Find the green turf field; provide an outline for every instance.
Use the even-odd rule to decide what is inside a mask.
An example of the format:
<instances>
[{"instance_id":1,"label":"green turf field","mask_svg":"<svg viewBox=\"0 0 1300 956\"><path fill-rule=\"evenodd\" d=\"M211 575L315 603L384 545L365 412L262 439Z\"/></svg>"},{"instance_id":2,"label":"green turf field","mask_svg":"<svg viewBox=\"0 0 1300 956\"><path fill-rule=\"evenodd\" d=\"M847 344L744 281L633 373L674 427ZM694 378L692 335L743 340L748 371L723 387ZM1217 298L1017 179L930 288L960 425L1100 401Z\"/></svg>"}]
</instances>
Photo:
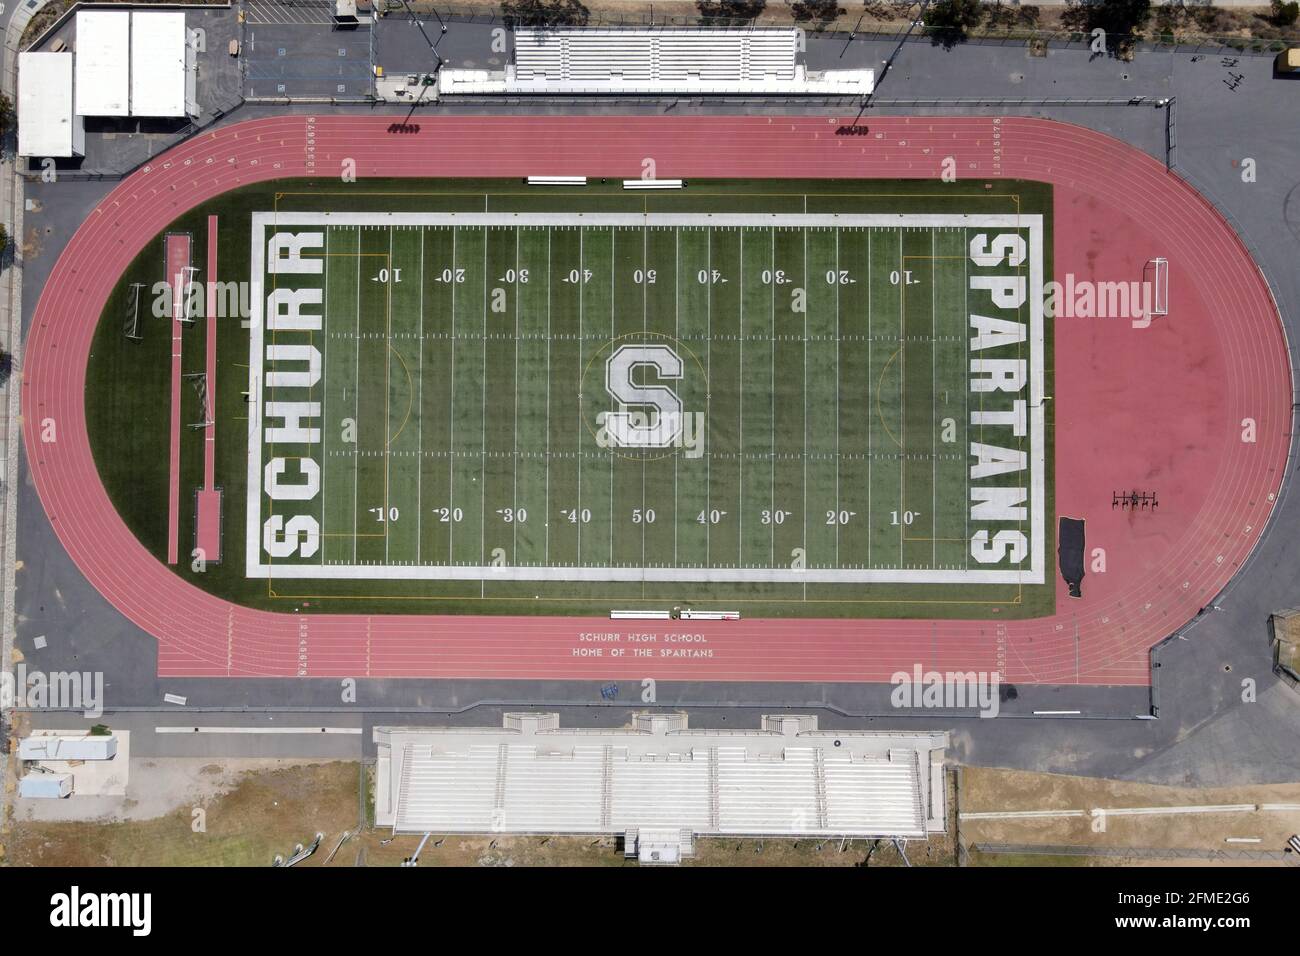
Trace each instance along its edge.
<instances>
[{"instance_id":1,"label":"green turf field","mask_svg":"<svg viewBox=\"0 0 1300 956\"><path fill-rule=\"evenodd\" d=\"M224 563L186 576L243 602L281 607L290 602L411 611L405 601L436 601L427 609L586 611L601 607L711 602L759 614L911 616L1030 616L1053 608L1050 424L1051 341L1031 292L1050 276L1050 193L1036 184L964 185L941 197L926 196L923 183L693 183L680 195L631 196L600 187L544 194L512 184L439 184L441 189L320 194L245 190L236 204L211 204L221 221L222 279L249 278L256 285L249 328L222 327L218 419L219 480L226 492ZM111 466L105 480L142 540L163 550L137 481L126 501ZM111 303L96 344L119 373L132 360ZM150 429L92 409L91 418L142 446L167 423L161 404ZM89 391L118 387L92 371Z\"/></svg>"}]
</instances>

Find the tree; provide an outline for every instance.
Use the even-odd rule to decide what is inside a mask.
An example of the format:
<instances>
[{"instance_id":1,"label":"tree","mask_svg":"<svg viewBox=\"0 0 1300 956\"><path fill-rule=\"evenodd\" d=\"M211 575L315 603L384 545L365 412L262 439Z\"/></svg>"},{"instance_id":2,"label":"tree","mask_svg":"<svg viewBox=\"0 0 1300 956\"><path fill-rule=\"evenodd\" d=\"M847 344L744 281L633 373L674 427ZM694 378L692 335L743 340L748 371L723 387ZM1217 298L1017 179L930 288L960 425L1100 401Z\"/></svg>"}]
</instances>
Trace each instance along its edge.
<instances>
[{"instance_id":1,"label":"tree","mask_svg":"<svg viewBox=\"0 0 1300 956\"><path fill-rule=\"evenodd\" d=\"M589 19L589 11L577 0L504 0L501 5L502 14L507 27L540 27L585 26Z\"/></svg>"},{"instance_id":2,"label":"tree","mask_svg":"<svg viewBox=\"0 0 1300 956\"><path fill-rule=\"evenodd\" d=\"M822 26L833 21L845 12L838 4L837 0L796 0L790 4L791 13L794 20L798 22L815 22L818 26Z\"/></svg>"},{"instance_id":3,"label":"tree","mask_svg":"<svg viewBox=\"0 0 1300 956\"><path fill-rule=\"evenodd\" d=\"M967 38L967 32L980 24L983 16L983 10L979 0L939 0L929 6L925 15L925 25L930 34L932 43L950 49Z\"/></svg>"},{"instance_id":4,"label":"tree","mask_svg":"<svg viewBox=\"0 0 1300 956\"><path fill-rule=\"evenodd\" d=\"M0 135L6 132L13 126L14 116L14 112L12 103L7 96L0 94Z\"/></svg>"},{"instance_id":5,"label":"tree","mask_svg":"<svg viewBox=\"0 0 1300 956\"><path fill-rule=\"evenodd\" d=\"M754 20L761 15L766 5L766 0L697 0L696 5L701 18L713 22L737 23Z\"/></svg>"},{"instance_id":6,"label":"tree","mask_svg":"<svg viewBox=\"0 0 1300 956\"><path fill-rule=\"evenodd\" d=\"M1001 29L1009 32L1015 29L1033 29L1037 27L1040 15L1039 7L1031 5L1012 6L998 2L988 8L987 26L993 29Z\"/></svg>"},{"instance_id":7,"label":"tree","mask_svg":"<svg viewBox=\"0 0 1300 956\"><path fill-rule=\"evenodd\" d=\"M1068 28L1091 34L1095 30L1103 30L1107 54L1113 57L1130 59L1133 49L1151 15L1151 0L1067 0L1068 8L1061 20Z\"/></svg>"},{"instance_id":8,"label":"tree","mask_svg":"<svg viewBox=\"0 0 1300 956\"><path fill-rule=\"evenodd\" d=\"M1291 2L1284 2L1284 0L1272 0L1270 20L1274 26L1283 27L1295 25L1300 16L1300 3L1295 0Z\"/></svg>"}]
</instances>

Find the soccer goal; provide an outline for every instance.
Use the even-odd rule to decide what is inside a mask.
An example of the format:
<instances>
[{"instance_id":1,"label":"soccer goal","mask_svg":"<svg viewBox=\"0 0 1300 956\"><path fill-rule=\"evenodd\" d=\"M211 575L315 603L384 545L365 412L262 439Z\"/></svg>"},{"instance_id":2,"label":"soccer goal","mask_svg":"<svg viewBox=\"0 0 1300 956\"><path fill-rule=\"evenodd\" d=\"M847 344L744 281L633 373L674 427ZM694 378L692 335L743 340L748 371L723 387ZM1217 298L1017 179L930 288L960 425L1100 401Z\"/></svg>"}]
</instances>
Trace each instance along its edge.
<instances>
[{"instance_id":1,"label":"soccer goal","mask_svg":"<svg viewBox=\"0 0 1300 956\"><path fill-rule=\"evenodd\" d=\"M1168 315L1169 290L1168 285L1168 260L1158 257L1147 261L1144 279L1152 284L1152 306L1151 315L1156 316Z\"/></svg>"}]
</instances>

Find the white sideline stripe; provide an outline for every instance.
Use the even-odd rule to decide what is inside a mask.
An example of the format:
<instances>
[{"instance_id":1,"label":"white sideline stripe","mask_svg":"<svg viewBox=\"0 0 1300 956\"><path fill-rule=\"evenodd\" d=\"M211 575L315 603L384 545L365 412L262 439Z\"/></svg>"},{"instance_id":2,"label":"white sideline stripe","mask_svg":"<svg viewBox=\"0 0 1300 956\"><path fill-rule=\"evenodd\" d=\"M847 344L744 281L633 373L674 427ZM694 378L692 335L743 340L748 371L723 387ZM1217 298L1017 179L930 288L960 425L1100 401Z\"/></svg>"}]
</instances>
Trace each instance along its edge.
<instances>
[{"instance_id":1,"label":"white sideline stripe","mask_svg":"<svg viewBox=\"0 0 1300 956\"><path fill-rule=\"evenodd\" d=\"M1043 386L1043 225L1041 215L997 214L724 214L532 213L274 212L253 212L251 273L259 282L265 275L265 229L309 225L489 227L552 226L691 226L716 227L870 228L925 227L1027 229L1030 246L1030 486L1032 497L1030 567L1002 569L852 569L732 568L557 566L498 567L478 565L333 565L262 563L262 378L264 303L260 295L253 300L250 320L249 441L246 523L246 577L255 578L277 577L288 579L486 580L666 582L726 583L745 582L821 583L1040 584L1046 580L1045 545L1045 468Z\"/></svg>"},{"instance_id":2,"label":"white sideline stripe","mask_svg":"<svg viewBox=\"0 0 1300 956\"><path fill-rule=\"evenodd\" d=\"M157 734L192 734L196 733L215 734L286 734L290 735L319 734L362 735L362 728L356 727L260 727L244 726L224 727L202 726L183 727L177 726L159 726L153 731Z\"/></svg>"}]
</instances>

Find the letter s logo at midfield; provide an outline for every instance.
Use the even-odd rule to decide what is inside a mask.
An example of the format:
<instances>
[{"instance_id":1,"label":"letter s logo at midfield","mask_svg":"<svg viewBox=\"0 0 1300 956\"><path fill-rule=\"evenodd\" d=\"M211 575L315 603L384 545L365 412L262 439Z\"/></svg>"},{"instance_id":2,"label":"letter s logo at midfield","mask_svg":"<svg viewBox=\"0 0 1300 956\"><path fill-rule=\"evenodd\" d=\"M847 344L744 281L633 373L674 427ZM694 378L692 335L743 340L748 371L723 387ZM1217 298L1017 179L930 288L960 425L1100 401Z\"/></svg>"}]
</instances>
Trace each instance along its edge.
<instances>
[{"instance_id":1,"label":"letter s logo at midfield","mask_svg":"<svg viewBox=\"0 0 1300 956\"><path fill-rule=\"evenodd\" d=\"M664 345L625 345L617 349L608 359L606 367L606 390L619 404L619 410L604 414L603 425L615 445L622 447L647 448L661 448L676 445L682 433L682 402L674 391L666 385L640 386L633 383L633 370L642 366L653 366L660 379L678 380L682 378L683 362L673 349ZM649 415L625 411L629 405L654 409Z\"/></svg>"}]
</instances>

